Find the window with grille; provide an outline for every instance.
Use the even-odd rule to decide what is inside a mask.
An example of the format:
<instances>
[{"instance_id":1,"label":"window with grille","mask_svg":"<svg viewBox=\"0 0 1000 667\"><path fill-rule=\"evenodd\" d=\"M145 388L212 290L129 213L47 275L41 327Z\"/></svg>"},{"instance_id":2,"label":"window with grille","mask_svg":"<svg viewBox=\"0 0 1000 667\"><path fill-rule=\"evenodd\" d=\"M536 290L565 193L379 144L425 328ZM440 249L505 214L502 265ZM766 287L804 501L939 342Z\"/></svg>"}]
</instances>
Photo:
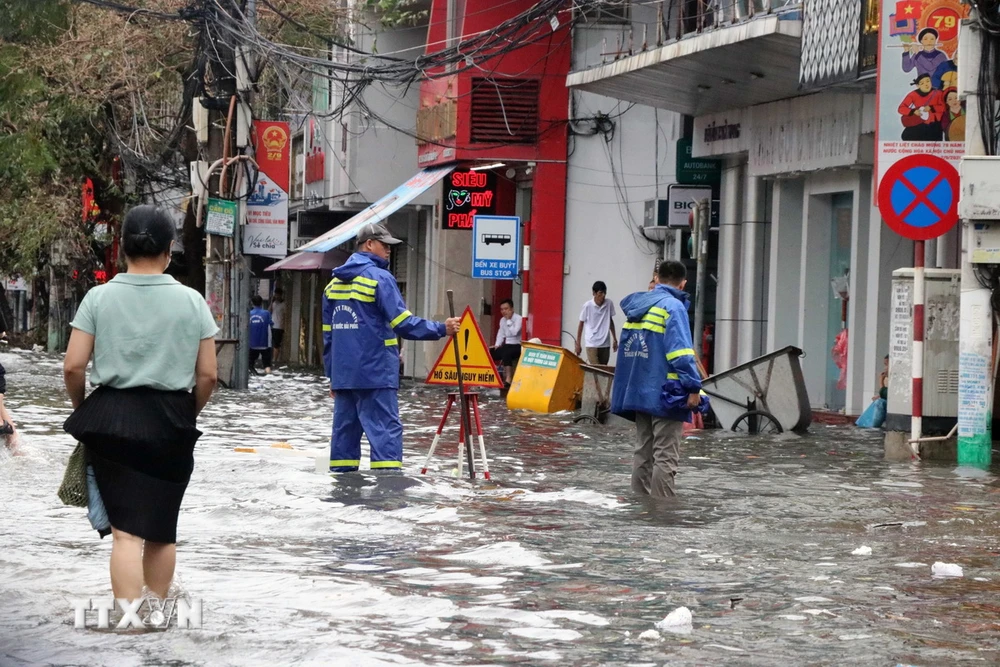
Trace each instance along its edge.
<instances>
[{"instance_id":1,"label":"window with grille","mask_svg":"<svg viewBox=\"0 0 1000 667\"><path fill-rule=\"evenodd\" d=\"M578 10L586 23L626 23L630 21L630 0L587 0L582 3L583 7Z\"/></svg>"},{"instance_id":2,"label":"window with grille","mask_svg":"<svg viewBox=\"0 0 1000 667\"><path fill-rule=\"evenodd\" d=\"M474 78L472 82L470 136L471 143L510 143L533 144L537 141L539 121L538 106L539 81L532 79L498 79Z\"/></svg>"}]
</instances>

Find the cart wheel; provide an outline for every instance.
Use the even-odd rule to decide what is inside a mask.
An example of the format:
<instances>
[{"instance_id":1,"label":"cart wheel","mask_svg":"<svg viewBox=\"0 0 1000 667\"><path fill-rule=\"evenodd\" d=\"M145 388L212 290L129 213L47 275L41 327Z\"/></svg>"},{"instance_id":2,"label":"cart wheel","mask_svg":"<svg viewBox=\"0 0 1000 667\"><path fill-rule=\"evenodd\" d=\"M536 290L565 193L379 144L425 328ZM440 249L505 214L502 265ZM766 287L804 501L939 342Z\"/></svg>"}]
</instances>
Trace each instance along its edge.
<instances>
[{"instance_id":1,"label":"cart wheel","mask_svg":"<svg viewBox=\"0 0 1000 667\"><path fill-rule=\"evenodd\" d=\"M779 434L783 432L782 428L775 417L769 413L764 411L753 410L744 413L736 419L731 429L734 432L746 433L751 435L766 434Z\"/></svg>"}]
</instances>

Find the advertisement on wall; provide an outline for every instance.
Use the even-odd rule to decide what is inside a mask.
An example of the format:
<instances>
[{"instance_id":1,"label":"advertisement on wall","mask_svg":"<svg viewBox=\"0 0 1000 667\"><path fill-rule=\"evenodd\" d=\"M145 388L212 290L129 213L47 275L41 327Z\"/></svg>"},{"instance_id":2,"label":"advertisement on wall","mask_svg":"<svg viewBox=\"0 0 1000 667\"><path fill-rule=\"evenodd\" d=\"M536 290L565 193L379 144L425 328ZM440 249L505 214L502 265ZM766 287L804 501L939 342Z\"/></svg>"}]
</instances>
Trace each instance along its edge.
<instances>
[{"instance_id":1,"label":"advertisement on wall","mask_svg":"<svg viewBox=\"0 0 1000 667\"><path fill-rule=\"evenodd\" d=\"M878 61L877 186L891 166L904 157L917 154L928 154L943 158L957 168L965 149L966 109L957 92L958 42L960 21L967 17L968 7L957 0L887 0L881 4L881 47Z\"/></svg>"},{"instance_id":2,"label":"advertisement on wall","mask_svg":"<svg viewBox=\"0 0 1000 667\"><path fill-rule=\"evenodd\" d=\"M495 199L497 184L497 175L490 171L457 170L452 172L446 181L444 206L442 222L442 229L472 231L475 216L492 214L495 210Z\"/></svg>"},{"instance_id":3,"label":"advertisement on wall","mask_svg":"<svg viewBox=\"0 0 1000 667\"><path fill-rule=\"evenodd\" d=\"M259 167L258 177L247 200L247 219L244 231L243 253L285 258L287 254L289 182L290 178L290 143L289 127L287 123L270 121L254 121L254 133L256 145L255 159Z\"/></svg>"}]
</instances>

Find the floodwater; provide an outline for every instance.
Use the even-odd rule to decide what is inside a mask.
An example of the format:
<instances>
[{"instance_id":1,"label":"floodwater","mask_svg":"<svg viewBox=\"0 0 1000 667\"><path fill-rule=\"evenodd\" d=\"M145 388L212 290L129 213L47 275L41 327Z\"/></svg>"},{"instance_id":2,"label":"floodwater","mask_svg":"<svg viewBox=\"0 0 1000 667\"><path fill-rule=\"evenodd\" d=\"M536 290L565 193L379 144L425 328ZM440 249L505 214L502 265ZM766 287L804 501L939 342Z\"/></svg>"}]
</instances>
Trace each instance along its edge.
<instances>
[{"instance_id":1,"label":"floodwater","mask_svg":"<svg viewBox=\"0 0 1000 667\"><path fill-rule=\"evenodd\" d=\"M442 390L410 386L401 392L407 443L404 476L332 478L315 470L314 454L327 446L331 403L320 377L290 372L253 380L250 393L220 392L202 417L195 471L180 518L178 584L186 596L203 601L203 628L128 635L74 628L70 599L111 596L107 570L111 539L98 540L81 509L64 507L54 495L72 444L60 427L70 408L61 389L59 358L22 351L0 355L9 372L9 403L22 427L24 456L0 456L0 665L662 665L931 665L1000 662L997 479L994 472L957 471L953 466L884 463L878 434L816 424L806 437L752 438L719 432L690 437L683 446L678 499L655 504L629 493L630 430L572 423L572 415L511 414L493 397L482 406L493 483L453 478L455 430L427 477L418 473L443 407ZM691 633L639 638L680 605L694 614ZM964 578L933 578L930 567L937 561L961 565ZM260 448L264 453L235 452L236 446ZM271 449L275 442L289 442L295 450ZM866 545L872 555L851 554Z\"/></svg>"}]
</instances>

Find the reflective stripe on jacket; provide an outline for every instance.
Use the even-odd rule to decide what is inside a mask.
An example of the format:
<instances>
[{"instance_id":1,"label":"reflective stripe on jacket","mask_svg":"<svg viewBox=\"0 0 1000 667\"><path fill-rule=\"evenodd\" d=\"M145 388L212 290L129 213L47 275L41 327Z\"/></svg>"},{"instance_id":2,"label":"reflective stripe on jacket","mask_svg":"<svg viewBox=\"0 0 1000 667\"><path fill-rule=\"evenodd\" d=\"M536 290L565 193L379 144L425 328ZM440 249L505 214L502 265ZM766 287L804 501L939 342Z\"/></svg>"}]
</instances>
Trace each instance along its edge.
<instances>
[{"instance_id":1,"label":"reflective stripe on jacket","mask_svg":"<svg viewBox=\"0 0 1000 667\"><path fill-rule=\"evenodd\" d=\"M323 353L326 376L331 380L331 390L399 388L399 357L397 337L414 340L437 340L445 336L445 323L426 320L415 316L406 308L394 277L387 271L388 261L367 252L355 252L344 265L333 270L333 278L324 290L322 323L324 347Z\"/></svg>"},{"instance_id":2,"label":"reflective stripe on jacket","mask_svg":"<svg viewBox=\"0 0 1000 667\"><path fill-rule=\"evenodd\" d=\"M688 298L683 291L664 285L657 285L652 291L631 294L623 299L620 304L626 318L618 350L611 406L612 412L630 419L638 412L688 422L691 412L685 408L679 410L675 401L665 401L662 395L681 397L701 390L701 377L697 368L687 312Z\"/></svg>"}]
</instances>

